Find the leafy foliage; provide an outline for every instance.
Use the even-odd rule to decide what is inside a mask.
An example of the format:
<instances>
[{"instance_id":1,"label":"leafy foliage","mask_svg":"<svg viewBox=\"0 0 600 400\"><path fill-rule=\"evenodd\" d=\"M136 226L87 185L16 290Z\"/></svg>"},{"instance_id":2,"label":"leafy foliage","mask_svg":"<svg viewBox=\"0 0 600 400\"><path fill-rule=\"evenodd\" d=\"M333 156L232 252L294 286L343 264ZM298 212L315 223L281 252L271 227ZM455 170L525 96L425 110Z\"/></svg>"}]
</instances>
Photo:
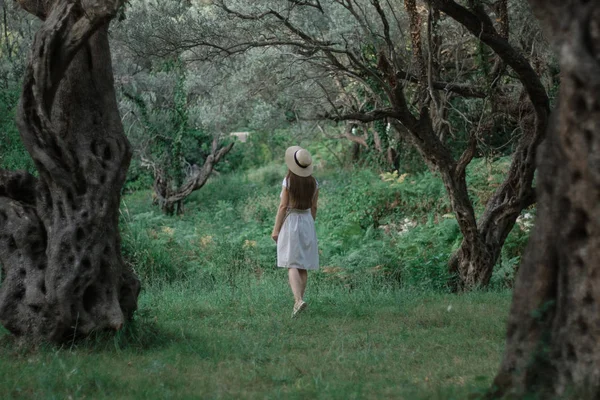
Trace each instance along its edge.
<instances>
[{"instance_id":1,"label":"leafy foliage","mask_svg":"<svg viewBox=\"0 0 600 400\"><path fill-rule=\"evenodd\" d=\"M431 173L403 174L391 173L380 176L367 169L346 170L324 171L317 175L321 191L317 223L322 270L313 278L352 288L366 285L370 287L408 287L413 289L447 291L451 277L448 273L447 259L458 246L462 238L455 218L445 197L441 179ZM213 178L204 190L191 196L186 217L171 218L147 210L148 193L141 192L130 195L125 200L127 207L124 236L124 252L146 282L155 283L197 279L208 285L226 285L234 290L251 277L275 274L275 248L269 236L279 199L281 180L286 171L281 165L272 165ZM528 236L528 230L517 226L509 236L492 282L495 287L510 287ZM475 161L468 171L476 204L482 209L482 202L493 188L489 182L499 179L507 160L501 159L495 162Z\"/></svg>"},{"instance_id":2,"label":"leafy foliage","mask_svg":"<svg viewBox=\"0 0 600 400\"><path fill-rule=\"evenodd\" d=\"M271 163L276 160L280 160L281 155L285 153L285 149L292 144L293 136L290 130L277 129L270 131L264 130L250 131L246 142L237 144L228 155L227 162L221 169L221 171L226 171L247 170L251 168L258 168Z\"/></svg>"},{"instance_id":3,"label":"leafy foliage","mask_svg":"<svg viewBox=\"0 0 600 400\"><path fill-rule=\"evenodd\" d=\"M8 90L0 90L0 168L12 170L26 170L33 173L35 170L32 160L22 143L15 122L15 114L18 102L19 92L15 90L6 89Z\"/></svg>"}]
</instances>

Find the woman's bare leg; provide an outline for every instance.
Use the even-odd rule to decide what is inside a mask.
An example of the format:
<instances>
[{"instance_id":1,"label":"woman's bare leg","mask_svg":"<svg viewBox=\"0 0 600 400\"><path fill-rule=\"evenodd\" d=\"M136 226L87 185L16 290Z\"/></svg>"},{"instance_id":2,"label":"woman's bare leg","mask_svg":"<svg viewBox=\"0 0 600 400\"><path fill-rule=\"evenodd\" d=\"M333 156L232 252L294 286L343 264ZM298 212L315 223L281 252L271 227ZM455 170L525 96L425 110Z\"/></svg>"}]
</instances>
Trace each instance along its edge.
<instances>
[{"instance_id":1,"label":"woman's bare leg","mask_svg":"<svg viewBox=\"0 0 600 400\"><path fill-rule=\"evenodd\" d=\"M291 288L294 295L295 301L297 303L302 300L305 287L306 284L301 275L301 270L294 268L288 268L288 272L289 282Z\"/></svg>"},{"instance_id":2,"label":"woman's bare leg","mask_svg":"<svg viewBox=\"0 0 600 400\"><path fill-rule=\"evenodd\" d=\"M302 281L301 294L301 299L303 299L305 292L305 291L307 284L307 279L308 275L307 270L301 269L303 270L298 270Z\"/></svg>"}]
</instances>

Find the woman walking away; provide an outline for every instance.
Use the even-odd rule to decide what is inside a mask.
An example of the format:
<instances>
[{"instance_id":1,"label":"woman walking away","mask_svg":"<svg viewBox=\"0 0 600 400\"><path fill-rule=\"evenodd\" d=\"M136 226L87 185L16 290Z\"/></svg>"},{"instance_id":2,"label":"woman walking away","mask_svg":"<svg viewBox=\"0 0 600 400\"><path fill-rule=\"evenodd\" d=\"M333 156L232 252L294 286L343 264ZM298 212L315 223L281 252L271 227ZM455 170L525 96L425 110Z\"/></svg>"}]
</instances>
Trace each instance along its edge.
<instances>
[{"instance_id":1,"label":"woman walking away","mask_svg":"<svg viewBox=\"0 0 600 400\"><path fill-rule=\"evenodd\" d=\"M293 317L306 308L307 304L303 299L307 281L307 270L315 270L319 268L319 262L316 233L314 221L316 217L318 194L318 183L312 175L313 170L312 157L308 151L298 146L292 146L286 150L285 161L288 167L288 172L282 183L281 199L272 235L277 245L277 266L288 269L289 283L295 299L292 316Z\"/></svg>"}]
</instances>

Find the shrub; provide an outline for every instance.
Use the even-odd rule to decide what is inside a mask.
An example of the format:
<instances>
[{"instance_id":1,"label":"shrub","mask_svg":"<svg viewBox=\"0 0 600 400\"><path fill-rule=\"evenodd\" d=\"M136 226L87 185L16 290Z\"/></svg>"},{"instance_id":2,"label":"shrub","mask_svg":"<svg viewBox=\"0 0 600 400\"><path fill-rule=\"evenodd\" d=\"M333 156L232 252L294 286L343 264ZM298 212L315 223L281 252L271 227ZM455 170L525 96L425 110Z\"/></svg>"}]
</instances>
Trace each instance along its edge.
<instances>
[{"instance_id":1,"label":"shrub","mask_svg":"<svg viewBox=\"0 0 600 400\"><path fill-rule=\"evenodd\" d=\"M404 234L396 240L397 248L401 262L399 271L403 285L423 289L447 290L449 281L451 277L448 271L448 261L451 254L459 245L462 238L456 220L452 217L439 219L437 223L434 218L430 218L427 223L419 225Z\"/></svg>"}]
</instances>

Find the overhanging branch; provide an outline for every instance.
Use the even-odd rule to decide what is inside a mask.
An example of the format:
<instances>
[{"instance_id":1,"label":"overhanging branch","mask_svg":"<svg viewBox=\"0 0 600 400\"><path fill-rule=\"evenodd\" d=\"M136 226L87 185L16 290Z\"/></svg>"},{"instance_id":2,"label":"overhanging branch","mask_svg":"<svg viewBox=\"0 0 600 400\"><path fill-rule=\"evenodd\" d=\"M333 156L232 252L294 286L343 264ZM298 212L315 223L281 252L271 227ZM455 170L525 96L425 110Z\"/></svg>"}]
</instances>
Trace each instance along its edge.
<instances>
[{"instance_id":1,"label":"overhanging branch","mask_svg":"<svg viewBox=\"0 0 600 400\"><path fill-rule=\"evenodd\" d=\"M437 6L440 10L465 27L477 38L494 50L497 55L518 74L520 80L527 92L539 119L547 120L550 111L549 100L546 92L538 76L530 64L507 40L499 34L489 20L489 18L483 19L473 12L451 0L428 0L428 2Z\"/></svg>"},{"instance_id":2,"label":"overhanging branch","mask_svg":"<svg viewBox=\"0 0 600 400\"><path fill-rule=\"evenodd\" d=\"M330 120L337 122L342 121L359 121L365 123L381 120L386 118L390 118L399 119L400 115L394 110L390 108L386 109L379 109L367 112L357 112L342 114L331 115L329 114L322 114L317 117Z\"/></svg>"},{"instance_id":3,"label":"overhanging branch","mask_svg":"<svg viewBox=\"0 0 600 400\"><path fill-rule=\"evenodd\" d=\"M485 98L487 95L484 88L466 84L455 83L439 81L433 81L432 86L434 89L453 93L463 97L478 98ZM413 83L419 83L419 78L413 74L404 71L400 71L396 73L397 79Z\"/></svg>"}]
</instances>

